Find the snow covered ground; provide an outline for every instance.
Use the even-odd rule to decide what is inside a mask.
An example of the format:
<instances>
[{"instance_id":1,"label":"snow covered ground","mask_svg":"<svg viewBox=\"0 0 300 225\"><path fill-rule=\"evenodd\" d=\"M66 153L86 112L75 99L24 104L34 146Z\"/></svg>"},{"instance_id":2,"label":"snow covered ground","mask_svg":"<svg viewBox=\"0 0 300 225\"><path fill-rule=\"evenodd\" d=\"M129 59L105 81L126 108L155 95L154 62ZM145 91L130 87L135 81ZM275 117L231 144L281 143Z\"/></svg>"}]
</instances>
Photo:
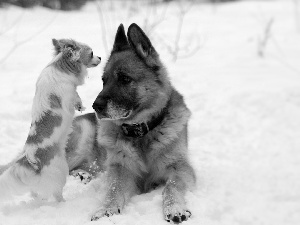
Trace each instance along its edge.
<instances>
[{"instance_id":1,"label":"snow covered ground","mask_svg":"<svg viewBox=\"0 0 300 225\"><path fill-rule=\"evenodd\" d=\"M191 161L196 170L198 182L196 190L188 193L186 197L187 203L193 214L192 218L183 224L204 225L218 224L227 225L296 225L300 224L300 34L296 26L293 1L245 1L215 6L195 4L185 17L180 42L181 48L201 46L197 53L187 58L180 58L174 63L167 46L174 46L179 15L179 6L173 2L167 7L160 5L154 8L122 2L101 5L107 32L104 36L95 3L91 3L79 12L62 13L40 8L28 10L12 7L0 10L0 165L9 162L23 147L30 125L30 115L36 80L43 67L51 60L52 54L51 38L59 38L70 37L88 44L94 48L94 53L101 56L104 60L98 68L91 69L85 85L78 90L89 113L92 111L91 104L102 88L101 75L107 56L106 45L111 48L114 34L121 21L127 28L133 21L143 27L156 24L149 33L153 44L159 52L168 69L174 85L184 96L193 114L189 128L190 145L189 152ZM119 224L153 224L160 225L167 224L162 217L161 189L133 198L121 215L101 219L97 222L90 222L90 217L102 202L105 183L102 176L86 185L70 176L64 191L65 203L43 203L30 200L23 201L17 200L0 208L0 225L66 225L101 224L106 225ZM258 41L263 39L265 29L271 17L274 21L271 27L271 35L266 46L264 59L257 56ZM160 15L165 15L164 20L160 19ZM14 50L15 43L19 44Z\"/></svg>"}]
</instances>

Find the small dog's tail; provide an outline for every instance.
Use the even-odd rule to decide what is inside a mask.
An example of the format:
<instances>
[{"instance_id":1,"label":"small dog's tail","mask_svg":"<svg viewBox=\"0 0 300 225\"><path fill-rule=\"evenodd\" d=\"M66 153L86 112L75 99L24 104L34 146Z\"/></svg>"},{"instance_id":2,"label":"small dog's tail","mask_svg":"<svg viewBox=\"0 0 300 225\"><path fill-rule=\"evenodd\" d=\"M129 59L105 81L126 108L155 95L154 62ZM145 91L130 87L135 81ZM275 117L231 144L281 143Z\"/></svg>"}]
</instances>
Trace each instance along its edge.
<instances>
[{"instance_id":1,"label":"small dog's tail","mask_svg":"<svg viewBox=\"0 0 300 225\"><path fill-rule=\"evenodd\" d=\"M12 163L10 163L6 165L0 165L0 175L4 173L4 171L5 171L10 167Z\"/></svg>"},{"instance_id":2,"label":"small dog's tail","mask_svg":"<svg viewBox=\"0 0 300 225\"><path fill-rule=\"evenodd\" d=\"M31 172L27 169L23 167L18 164L14 163L15 164L5 166L1 168L2 174L0 177L0 203L9 199L13 196L16 195L21 195L29 191L28 186L24 181L28 181L29 176ZM31 176L32 178L32 173Z\"/></svg>"}]
</instances>

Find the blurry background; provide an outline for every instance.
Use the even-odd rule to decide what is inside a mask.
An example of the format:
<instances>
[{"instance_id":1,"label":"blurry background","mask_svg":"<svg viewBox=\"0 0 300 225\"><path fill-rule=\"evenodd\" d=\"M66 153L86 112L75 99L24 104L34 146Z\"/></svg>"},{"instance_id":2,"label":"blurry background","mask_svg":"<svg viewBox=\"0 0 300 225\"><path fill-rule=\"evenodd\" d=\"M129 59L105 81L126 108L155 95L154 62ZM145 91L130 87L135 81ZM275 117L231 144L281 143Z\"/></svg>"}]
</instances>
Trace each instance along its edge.
<instances>
[{"instance_id":1,"label":"blurry background","mask_svg":"<svg viewBox=\"0 0 300 225\"><path fill-rule=\"evenodd\" d=\"M53 57L52 38L71 38L89 44L97 55L102 57L102 63L97 67L89 70L89 75L85 85L79 88L79 93L88 112L92 112L92 103L102 88L101 74L113 44L115 32L120 23L124 24L126 30L134 21L146 32L168 70L171 81L184 97L193 114L189 126L189 156L197 174L198 181L196 190L187 194L187 204L194 216L184 224L263 225L300 225L300 37L300 0L180 1L149 0L135 1L36 0L0 0L0 164L8 163L21 151L29 130L32 99L35 92L35 83L41 71ZM0 209L0 225L17 224L56 224L91 224L90 217L101 203L105 191L101 178L84 185L70 176L64 191L67 202L60 204L51 203L47 204L17 201ZM134 197L122 215L101 219L98 224L165 224L161 210L161 188L150 193Z\"/></svg>"}]
</instances>

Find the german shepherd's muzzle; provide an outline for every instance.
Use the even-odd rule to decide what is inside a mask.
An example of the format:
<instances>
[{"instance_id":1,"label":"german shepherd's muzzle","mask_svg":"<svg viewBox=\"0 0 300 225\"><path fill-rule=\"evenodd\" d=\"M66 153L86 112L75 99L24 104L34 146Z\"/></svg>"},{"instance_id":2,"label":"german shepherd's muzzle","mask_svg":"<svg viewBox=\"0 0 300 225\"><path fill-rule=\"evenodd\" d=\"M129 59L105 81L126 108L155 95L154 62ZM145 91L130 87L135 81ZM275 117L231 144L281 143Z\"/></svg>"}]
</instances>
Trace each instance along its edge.
<instances>
[{"instance_id":1,"label":"german shepherd's muzzle","mask_svg":"<svg viewBox=\"0 0 300 225\"><path fill-rule=\"evenodd\" d=\"M93 104L93 108L95 111L97 115L98 119L109 119L113 120L124 119L128 118L131 114L133 110L137 107L136 100L133 98L126 98L126 96L122 95L120 95L120 88L114 85L114 83L106 84L103 80L103 89L97 97L94 103ZM126 82L130 83L128 82L129 78L123 77L122 78L120 74L117 74L119 82L126 86ZM130 93L134 96L136 95L132 93ZM124 79L121 81L119 80Z\"/></svg>"}]
</instances>

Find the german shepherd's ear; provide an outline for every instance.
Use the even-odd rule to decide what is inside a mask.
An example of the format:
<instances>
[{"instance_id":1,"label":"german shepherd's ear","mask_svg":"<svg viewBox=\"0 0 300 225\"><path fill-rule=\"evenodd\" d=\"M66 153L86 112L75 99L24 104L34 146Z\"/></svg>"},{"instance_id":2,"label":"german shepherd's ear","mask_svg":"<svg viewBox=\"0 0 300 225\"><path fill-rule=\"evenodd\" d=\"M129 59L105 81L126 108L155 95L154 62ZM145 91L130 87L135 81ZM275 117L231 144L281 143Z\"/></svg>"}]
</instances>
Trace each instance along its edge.
<instances>
[{"instance_id":1,"label":"german shepherd's ear","mask_svg":"<svg viewBox=\"0 0 300 225\"><path fill-rule=\"evenodd\" d=\"M158 58L158 54L152 45L149 39L145 33L143 31L137 24L133 23L133 25L132 23L128 29L128 30L127 34L129 42L135 51L139 56L145 60L145 61L150 67L159 65L156 59Z\"/></svg>"},{"instance_id":2,"label":"german shepherd's ear","mask_svg":"<svg viewBox=\"0 0 300 225\"><path fill-rule=\"evenodd\" d=\"M117 52L125 50L130 48L130 46L127 39L124 28L123 24L120 24L117 31L113 48L112 52Z\"/></svg>"}]
</instances>

